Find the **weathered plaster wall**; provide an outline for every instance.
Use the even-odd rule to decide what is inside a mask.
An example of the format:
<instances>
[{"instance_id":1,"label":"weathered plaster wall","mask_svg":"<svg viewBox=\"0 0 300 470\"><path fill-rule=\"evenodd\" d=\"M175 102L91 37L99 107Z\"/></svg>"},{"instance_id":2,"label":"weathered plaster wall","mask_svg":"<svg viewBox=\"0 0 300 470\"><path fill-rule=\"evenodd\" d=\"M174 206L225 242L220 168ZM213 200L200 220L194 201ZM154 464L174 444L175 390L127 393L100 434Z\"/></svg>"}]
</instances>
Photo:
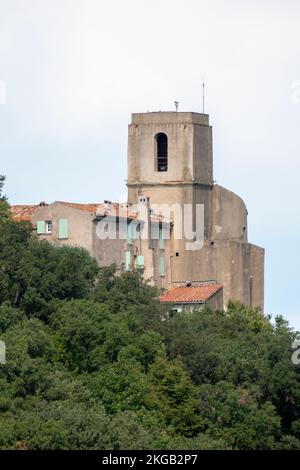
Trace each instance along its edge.
<instances>
[{"instance_id":1,"label":"weathered plaster wall","mask_svg":"<svg viewBox=\"0 0 300 470\"><path fill-rule=\"evenodd\" d=\"M250 267L252 283L251 290L251 306L258 309L262 311L264 310L264 263L265 251L263 248L250 244Z\"/></svg>"},{"instance_id":2,"label":"weathered plaster wall","mask_svg":"<svg viewBox=\"0 0 300 470\"><path fill-rule=\"evenodd\" d=\"M135 183L142 184L159 184L179 182L189 182L198 181L204 184L212 184L212 133L209 125L208 116L194 113L145 113L132 115L132 122L129 126L128 135L128 186ZM161 132L168 136L168 172L158 172L156 166L156 147L155 136Z\"/></svg>"},{"instance_id":3,"label":"weathered plaster wall","mask_svg":"<svg viewBox=\"0 0 300 470\"><path fill-rule=\"evenodd\" d=\"M75 246L82 247L89 251L90 254L93 254L92 237L92 221L94 217L94 214L67 206L58 202L55 202L49 205L37 208L32 217L33 224L36 225L38 220L52 220L53 226L53 233L41 235L39 236L59 246ZM68 239L59 239L59 234L58 230L59 226L59 219L68 219Z\"/></svg>"},{"instance_id":4,"label":"weathered plaster wall","mask_svg":"<svg viewBox=\"0 0 300 470\"><path fill-rule=\"evenodd\" d=\"M211 228L211 238L216 240L219 239L233 239L247 241L247 209L243 200L234 193L218 185L214 185L212 192Z\"/></svg>"},{"instance_id":5,"label":"weathered plaster wall","mask_svg":"<svg viewBox=\"0 0 300 470\"><path fill-rule=\"evenodd\" d=\"M196 283L210 280L220 282L223 286L223 290L224 306L227 306L229 300L237 300L242 302L247 305L251 305L251 295L252 297L252 307L263 307L264 303L263 286L264 269L263 268L263 250L259 248L244 242L231 240L218 240L212 245L207 241L202 250L191 252L186 252L178 257L172 259L172 279L173 283L179 283L188 280ZM252 295L251 292L251 281L252 283Z\"/></svg>"},{"instance_id":6,"label":"weathered plaster wall","mask_svg":"<svg viewBox=\"0 0 300 470\"><path fill-rule=\"evenodd\" d=\"M150 206L157 204L180 205L183 210L184 204L204 204L205 213L204 248L198 251L186 251L185 237L178 241L174 235L177 230L173 230L173 236L169 244L169 262L170 270L168 278L169 286L175 282L216 280L224 285L223 297L225 306L230 299L239 300L247 305L259 306L263 309L264 281L264 261L263 250L247 243L247 209L242 199L232 192L218 185L213 185L212 129L209 125L208 116L195 113L162 113L133 114L129 129L128 152L128 201L135 204L140 193L150 198ZM159 132L165 132L169 139L169 166L167 172L157 172L155 166L155 135Z\"/></svg>"}]
</instances>

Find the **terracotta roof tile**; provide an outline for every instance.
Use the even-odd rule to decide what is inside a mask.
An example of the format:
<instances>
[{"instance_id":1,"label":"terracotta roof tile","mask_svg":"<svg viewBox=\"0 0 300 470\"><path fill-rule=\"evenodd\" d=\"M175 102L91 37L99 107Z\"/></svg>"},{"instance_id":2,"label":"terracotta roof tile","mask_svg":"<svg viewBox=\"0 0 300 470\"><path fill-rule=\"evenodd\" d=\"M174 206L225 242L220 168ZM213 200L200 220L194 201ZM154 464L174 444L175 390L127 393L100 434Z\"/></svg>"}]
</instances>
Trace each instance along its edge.
<instances>
[{"instance_id":1,"label":"terracotta roof tile","mask_svg":"<svg viewBox=\"0 0 300 470\"><path fill-rule=\"evenodd\" d=\"M28 222L27 221L31 222L31 217L34 212L38 206L36 205L12 205L11 208L13 220L17 222L24 221Z\"/></svg>"},{"instance_id":2,"label":"terracotta roof tile","mask_svg":"<svg viewBox=\"0 0 300 470\"><path fill-rule=\"evenodd\" d=\"M97 210L98 207L102 205L101 204L95 203L75 203L63 201L55 201L56 204L60 204L79 210L90 212L96 214Z\"/></svg>"},{"instance_id":3,"label":"terracotta roof tile","mask_svg":"<svg viewBox=\"0 0 300 470\"><path fill-rule=\"evenodd\" d=\"M222 289L222 285L216 283L212 284L192 285L190 287L186 286L179 286L172 288L163 294L160 298L160 302L183 303L199 303L204 302L208 300L215 294Z\"/></svg>"},{"instance_id":4,"label":"terracotta roof tile","mask_svg":"<svg viewBox=\"0 0 300 470\"><path fill-rule=\"evenodd\" d=\"M108 204L102 203L95 203L87 204L73 203L62 201L56 201L56 203L62 204L76 209L90 212L96 215L109 215L110 211L117 216L123 216L127 215L129 219L138 219L138 213L131 210L131 205L124 203L113 203ZM165 221L166 223L170 223L170 220L160 215L155 214L151 214L151 219L158 221Z\"/></svg>"},{"instance_id":5,"label":"terracotta roof tile","mask_svg":"<svg viewBox=\"0 0 300 470\"><path fill-rule=\"evenodd\" d=\"M113 215L125 217L127 215L128 219L138 219L138 213L131 210L131 207L125 203L121 204L117 203L105 204L107 203L75 203L63 201L55 201L56 204L60 204L69 207L82 211L86 211L95 215L109 215L111 211ZM16 221L31 221L31 217L36 209L40 207L40 205L12 205L11 208L13 215L13 219ZM153 213L150 219L160 221L164 220L167 224L171 221Z\"/></svg>"}]
</instances>

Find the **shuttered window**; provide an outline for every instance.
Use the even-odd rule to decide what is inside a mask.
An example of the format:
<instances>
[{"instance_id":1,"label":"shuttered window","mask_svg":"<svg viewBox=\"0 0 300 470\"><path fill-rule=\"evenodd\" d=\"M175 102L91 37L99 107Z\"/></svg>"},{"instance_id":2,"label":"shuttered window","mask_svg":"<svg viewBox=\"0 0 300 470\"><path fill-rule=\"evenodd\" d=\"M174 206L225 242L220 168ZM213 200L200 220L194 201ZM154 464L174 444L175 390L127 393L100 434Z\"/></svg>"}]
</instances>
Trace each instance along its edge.
<instances>
[{"instance_id":1,"label":"shuttered window","mask_svg":"<svg viewBox=\"0 0 300 470\"><path fill-rule=\"evenodd\" d=\"M37 234L45 234L46 230L46 228L45 221L43 221L39 220L38 222L37 220Z\"/></svg>"},{"instance_id":2,"label":"shuttered window","mask_svg":"<svg viewBox=\"0 0 300 470\"><path fill-rule=\"evenodd\" d=\"M67 239L68 237L68 219L59 219L59 239Z\"/></svg>"},{"instance_id":3,"label":"shuttered window","mask_svg":"<svg viewBox=\"0 0 300 470\"><path fill-rule=\"evenodd\" d=\"M161 227L160 226L159 232L160 248L160 249L164 249L165 245L164 233L164 229Z\"/></svg>"},{"instance_id":4,"label":"shuttered window","mask_svg":"<svg viewBox=\"0 0 300 470\"><path fill-rule=\"evenodd\" d=\"M164 276L165 274L165 260L164 256L161 256L160 259L160 276Z\"/></svg>"},{"instance_id":5,"label":"shuttered window","mask_svg":"<svg viewBox=\"0 0 300 470\"><path fill-rule=\"evenodd\" d=\"M144 257L143 255L139 255L137 258L137 268L140 269L144 269Z\"/></svg>"},{"instance_id":6,"label":"shuttered window","mask_svg":"<svg viewBox=\"0 0 300 470\"><path fill-rule=\"evenodd\" d=\"M131 223L128 223L127 226L127 242L128 244L132 244L132 238L133 240L132 231L132 227Z\"/></svg>"},{"instance_id":7,"label":"shuttered window","mask_svg":"<svg viewBox=\"0 0 300 470\"><path fill-rule=\"evenodd\" d=\"M125 270L128 271L130 270L131 262L131 253L130 251L126 251L125 256Z\"/></svg>"}]
</instances>

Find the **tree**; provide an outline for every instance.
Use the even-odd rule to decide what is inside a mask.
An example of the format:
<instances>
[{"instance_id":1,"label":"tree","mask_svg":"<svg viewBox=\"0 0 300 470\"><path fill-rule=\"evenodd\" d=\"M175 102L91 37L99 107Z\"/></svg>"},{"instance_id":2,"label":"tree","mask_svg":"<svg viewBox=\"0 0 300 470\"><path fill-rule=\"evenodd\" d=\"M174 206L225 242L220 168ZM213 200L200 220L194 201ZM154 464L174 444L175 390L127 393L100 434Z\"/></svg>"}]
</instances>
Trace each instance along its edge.
<instances>
[{"instance_id":1,"label":"tree","mask_svg":"<svg viewBox=\"0 0 300 470\"><path fill-rule=\"evenodd\" d=\"M228 382L222 381L215 385L201 385L199 399L200 412L204 425L203 429L210 435L217 439L226 436L226 442L235 449L250 450L268 449L273 448L275 442L280 435L280 418L276 413L275 407L268 401L262 404L257 401L255 395L255 390L235 386Z\"/></svg>"},{"instance_id":2,"label":"tree","mask_svg":"<svg viewBox=\"0 0 300 470\"><path fill-rule=\"evenodd\" d=\"M9 301L13 304L17 305L19 303L22 286L18 273L18 268L23 257L27 249L31 235L32 229L29 223L17 223L8 219L7 220L0 222L0 302Z\"/></svg>"},{"instance_id":3,"label":"tree","mask_svg":"<svg viewBox=\"0 0 300 470\"><path fill-rule=\"evenodd\" d=\"M1 175L0 176L0 223L10 219L11 215L10 209L7 201L7 197L3 194L3 189L5 182L5 177Z\"/></svg>"},{"instance_id":4,"label":"tree","mask_svg":"<svg viewBox=\"0 0 300 470\"><path fill-rule=\"evenodd\" d=\"M179 360L169 362L165 356L159 356L155 362L150 368L149 374L151 382L155 387L158 398L156 405L159 411L163 415L167 425L171 426L172 432L189 437L196 435L201 428L201 420L199 419L198 406L197 389L192 383L189 376L184 370Z\"/></svg>"},{"instance_id":5,"label":"tree","mask_svg":"<svg viewBox=\"0 0 300 470\"><path fill-rule=\"evenodd\" d=\"M216 312L206 309L163 321L164 308L158 301L159 292L142 279L138 273L117 273L115 266L100 269L86 251L75 248L58 248L33 236L30 224L16 223L8 216L0 219L0 339L6 343L6 364L0 367L0 449L239 449L300 449L300 403L299 370L291 363L291 346L296 334L282 317L277 317L274 324L266 317L238 303L230 303L227 312ZM6 203L2 194L3 178L0 182L2 204Z\"/></svg>"}]
</instances>

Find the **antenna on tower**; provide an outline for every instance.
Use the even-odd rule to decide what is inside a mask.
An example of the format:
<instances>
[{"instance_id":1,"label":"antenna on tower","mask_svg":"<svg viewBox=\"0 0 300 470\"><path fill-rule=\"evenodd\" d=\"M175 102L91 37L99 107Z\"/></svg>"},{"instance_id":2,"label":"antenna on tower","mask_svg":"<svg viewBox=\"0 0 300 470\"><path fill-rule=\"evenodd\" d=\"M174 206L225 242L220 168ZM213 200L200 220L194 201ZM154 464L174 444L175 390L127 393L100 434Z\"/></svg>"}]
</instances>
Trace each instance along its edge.
<instances>
[{"instance_id":1,"label":"antenna on tower","mask_svg":"<svg viewBox=\"0 0 300 470\"><path fill-rule=\"evenodd\" d=\"M174 101L176 112L178 112L179 102L178 101Z\"/></svg>"},{"instance_id":2,"label":"antenna on tower","mask_svg":"<svg viewBox=\"0 0 300 470\"><path fill-rule=\"evenodd\" d=\"M203 115L205 112L205 85L204 74L203 76L203 81L202 85L203 89Z\"/></svg>"}]
</instances>

